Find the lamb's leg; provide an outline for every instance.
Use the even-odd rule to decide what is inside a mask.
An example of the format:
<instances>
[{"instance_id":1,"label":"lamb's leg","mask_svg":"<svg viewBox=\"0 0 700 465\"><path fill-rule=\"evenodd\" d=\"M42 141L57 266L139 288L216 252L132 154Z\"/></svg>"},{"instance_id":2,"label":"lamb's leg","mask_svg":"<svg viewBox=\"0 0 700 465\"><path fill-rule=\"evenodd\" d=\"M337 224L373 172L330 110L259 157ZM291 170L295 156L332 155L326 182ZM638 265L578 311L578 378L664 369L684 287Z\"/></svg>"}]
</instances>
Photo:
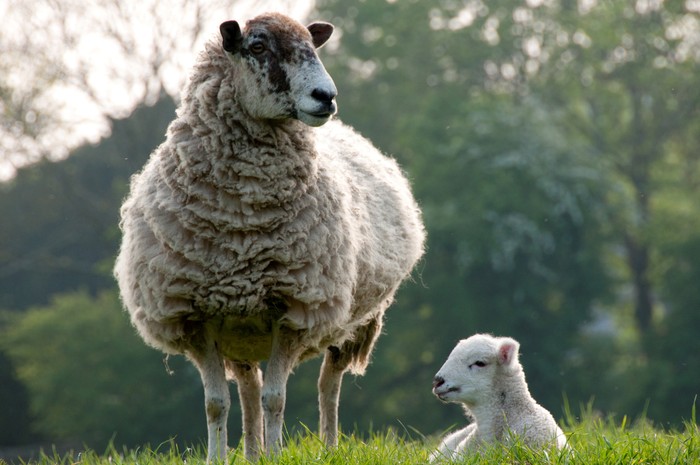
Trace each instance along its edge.
<instances>
[{"instance_id":1,"label":"lamb's leg","mask_svg":"<svg viewBox=\"0 0 700 465\"><path fill-rule=\"evenodd\" d=\"M278 451L282 445L282 433L286 395L286 386L290 373L296 364L303 349L296 333L276 326L273 330L273 338L272 351L265 371L262 395L262 404L264 413L265 429L265 446L268 453Z\"/></svg>"},{"instance_id":2,"label":"lamb's leg","mask_svg":"<svg viewBox=\"0 0 700 465\"><path fill-rule=\"evenodd\" d=\"M238 388L238 392L241 404L243 424L244 442L244 449L246 459L252 462L256 461L259 457L261 451L264 447L263 428L263 419L261 398L262 382L263 384L262 373L257 363L231 362L229 366L233 372Z\"/></svg>"},{"instance_id":3,"label":"lamb's leg","mask_svg":"<svg viewBox=\"0 0 700 465\"><path fill-rule=\"evenodd\" d=\"M329 347L325 354L318 382L320 422L320 433L322 438L329 447L335 447L338 443L338 409L342 378L350 363L350 357L343 356L338 348L334 347Z\"/></svg>"},{"instance_id":4,"label":"lamb's leg","mask_svg":"<svg viewBox=\"0 0 700 465\"><path fill-rule=\"evenodd\" d=\"M203 384L204 390L208 432L208 446L207 463L224 461L227 453L227 421L230 404L230 394L228 384L226 379L223 359L219 353L214 341L206 341L205 348L200 352L188 354L199 370Z\"/></svg>"}]
</instances>

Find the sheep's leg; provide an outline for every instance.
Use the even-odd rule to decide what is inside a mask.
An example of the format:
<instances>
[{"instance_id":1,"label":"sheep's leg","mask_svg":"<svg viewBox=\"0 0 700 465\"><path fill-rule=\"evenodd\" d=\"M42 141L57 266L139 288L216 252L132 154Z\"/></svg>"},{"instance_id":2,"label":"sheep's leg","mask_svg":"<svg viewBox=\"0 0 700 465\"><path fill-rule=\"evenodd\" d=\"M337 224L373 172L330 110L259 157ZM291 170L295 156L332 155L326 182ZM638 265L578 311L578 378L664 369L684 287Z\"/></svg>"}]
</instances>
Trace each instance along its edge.
<instances>
[{"instance_id":1,"label":"sheep's leg","mask_svg":"<svg viewBox=\"0 0 700 465\"><path fill-rule=\"evenodd\" d=\"M227 421L230 404L230 393L226 379L223 359L218 350L215 342L206 340L206 346L201 352L189 354L200 373L204 389L208 434L208 444L207 463L224 461L227 453Z\"/></svg>"},{"instance_id":2,"label":"sheep's leg","mask_svg":"<svg viewBox=\"0 0 700 465\"><path fill-rule=\"evenodd\" d=\"M273 330L273 338L272 351L265 371L262 395L262 404L264 413L265 433L265 446L268 453L278 452L282 445L282 434L284 411L286 399L286 387L289 375L297 362L302 349L298 336L293 332L275 326Z\"/></svg>"},{"instance_id":3,"label":"sheep's leg","mask_svg":"<svg viewBox=\"0 0 700 465\"><path fill-rule=\"evenodd\" d=\"M260 453L264 446L263 429L263 419L261 397L262 385L263 381L262 377L262 373L257 363L253 363L231 362L230 366L233 372L238 388L238 392L241 404L243 420L244 446L245 456L251 462L255 461L259 458Z\"/></svg>"},{"instance_id":4,"label":"sheep's leg","mask_svg":"<svg viewBox=\"0 0 700 465\"><path fill-rule=\"evenodd\" d=\"M346 371L350 362L350 357L343 356L338 348L334 347L329 347L325 354L318 382L320 422L320 433L322 438L329 447L333 447L337 446L338 440L338 413L339 399L343 375Z\"/></svg>"},{"instance_id":5,"label":"sheep's leg","mask_svg":"<svg viewBox=\"0 0 700 465\"><path fill-rule=\"evenodd\" d=\"M318 382L320 419L320 432L327 445L331 447L336 446L338 442L338 410L339 398L343 375L349 369L356 374L363 374L374 344L381 331L382 323L382 313L379 313L364 326L360 327L355 333L352 338L347 341L339 348L330 346L325 355Z\"/></svg>"}]
</instances>

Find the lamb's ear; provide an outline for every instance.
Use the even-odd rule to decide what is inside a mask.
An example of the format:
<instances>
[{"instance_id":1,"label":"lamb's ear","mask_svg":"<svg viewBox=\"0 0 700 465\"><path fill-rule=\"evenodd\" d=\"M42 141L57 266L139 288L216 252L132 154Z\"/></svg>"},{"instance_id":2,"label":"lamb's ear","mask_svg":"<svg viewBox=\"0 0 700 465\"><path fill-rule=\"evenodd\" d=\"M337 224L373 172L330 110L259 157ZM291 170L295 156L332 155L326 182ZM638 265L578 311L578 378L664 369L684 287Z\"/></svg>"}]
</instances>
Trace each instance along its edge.
<instances>
[{"instance_id":1,"label":"lamb's ear","mask_svg":"<svg viewBox=\"0 0 700 465\"><path fill-rule=\"evenodd\" d=\"M498 358L499 364L504 365L511 365L513 361L517 361L518 355L519 343L511 338L502 338L500 346L498 352Z\"/></svg>"},{"instance_id":2,"label":"lamb's ear","mask_svg":"<svg viewBox=\"0 0 700 465\"><path fill-rule=\"evenodd\" d=\"M230 53L234 54L240 51L243 42L243 38L239 24L235 21L226 21L220 25L220 32L222 36L224 50Z\"/></svg>"},{"instance_id":3,"label":"lamb's ear","mask_svg":"<svg viewBox=\"0 0 700 465\"><path fill-rule=\"evenodd\" d=\"M332 24L325 22L315 22L307 26L307 28L311 34L313 43L315 48L319 48L325 44L331 36L334 30L334 26Z\"/></svg>"}]
</instances>

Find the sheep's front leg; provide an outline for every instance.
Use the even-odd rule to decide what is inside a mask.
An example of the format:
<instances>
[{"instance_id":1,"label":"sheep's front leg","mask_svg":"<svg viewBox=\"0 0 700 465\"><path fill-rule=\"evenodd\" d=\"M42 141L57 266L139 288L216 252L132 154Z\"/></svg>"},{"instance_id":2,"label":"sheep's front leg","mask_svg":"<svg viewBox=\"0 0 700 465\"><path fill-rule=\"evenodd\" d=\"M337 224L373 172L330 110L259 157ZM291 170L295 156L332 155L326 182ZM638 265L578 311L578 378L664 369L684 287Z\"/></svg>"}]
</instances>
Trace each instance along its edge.
<instances>
[{"instance_id":1,"label":"sheep's front leg","mask_svg":"<svg viewBox=\"0 0 700 465\"><path fill-rule=\"evenodd\" d=\"M298 335L292 331L276 326L273 331L273 340L272 351L265 371L262 395L262 404L264 413L265 433L265 446L268 453L279 451L282 445L282 433L286 395L286 387L289 376L296 363L303 349L300 343Z\"/></svg>"},{"instance_id":2,"label":"sheep's front leg","mask_svg":"<svg viewBox=\"0 0 700 465\"><path fill-rule=\"evenodd\" d=\"M246 459L252 462L257 461L264 446L263 429L263 418L261 398L261 393L263 381L262 377L262 373L257 363L230 362L230 366L238 387L238 392L241 404L243 424L244 442L244 449Z\"/></svg>"},{"instance_id":3,"label":"sheep's front leg","mask_svg":"<svg viewBox=\"0 0 700 465\"><path fill-rule=\"evenodd\" d=\"M208 340L205 347L200 353L189 353L190 357L199 370L203 382L208 432L208 446L207 463L224 461L227 453L227 421L230 404L230 393L226 379L223 359L219 353L215 343Z\"/></svg>"},{"instance_id":4,"label":"sheep's front leg","mask_svg":"<svg viewBox=\"0 0 700 465\"><path fill-rule=\"evenodd\" d=\"M325 354L318 382L320 422L320 433L322 438L329 447L335 447L338 443L338 409L342 378L350 362L350 358L342 355L338 348L334 347L329 347Z\"/></svg>"}]
</instances>

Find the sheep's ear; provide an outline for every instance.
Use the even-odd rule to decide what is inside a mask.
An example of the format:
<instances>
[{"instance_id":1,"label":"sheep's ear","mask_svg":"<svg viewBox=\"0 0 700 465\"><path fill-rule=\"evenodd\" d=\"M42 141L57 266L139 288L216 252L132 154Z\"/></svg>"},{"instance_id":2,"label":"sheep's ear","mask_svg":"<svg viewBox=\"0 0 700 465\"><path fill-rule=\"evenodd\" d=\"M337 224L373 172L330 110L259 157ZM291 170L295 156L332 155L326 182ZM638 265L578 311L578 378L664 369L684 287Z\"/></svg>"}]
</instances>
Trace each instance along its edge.
<instances>
[{"instance_id":1,"label":"sheep's ear","mask_svg":"<svg viewBox=\"0 0 700 465\"><path fill-rule=\"evenodd\" d=\"M226 21L220 25L220 32L222 36L224 50L230 53L234 54L240 51L243 42L243 38L239 24L235 21Z\"/></svg>"},{"instance_id":2,"label":"sheep's ear","mask_svg":"<svg viewBox=\"0 0 700 465\"><path fill-rule=\"evenodd\" d=\"M504 365L511 365L513 361L517 360L518 355L519 343L511 338L503 338L500 346L498 352L498 356L499 364Z\"/></svg>"},{"instance_id":3,"label":"sheep's ear","mask_svg":"<svg viewBox=\"0 0 700 465\"><path fill-rule=\"evenodd\" d=\"M325 44L331 36L334 30L334 26L332 24L325 22L315 22L307 26L307 28L311 34L313 43L316 48L319 48Z\"/></svg>"}]
</instances>

